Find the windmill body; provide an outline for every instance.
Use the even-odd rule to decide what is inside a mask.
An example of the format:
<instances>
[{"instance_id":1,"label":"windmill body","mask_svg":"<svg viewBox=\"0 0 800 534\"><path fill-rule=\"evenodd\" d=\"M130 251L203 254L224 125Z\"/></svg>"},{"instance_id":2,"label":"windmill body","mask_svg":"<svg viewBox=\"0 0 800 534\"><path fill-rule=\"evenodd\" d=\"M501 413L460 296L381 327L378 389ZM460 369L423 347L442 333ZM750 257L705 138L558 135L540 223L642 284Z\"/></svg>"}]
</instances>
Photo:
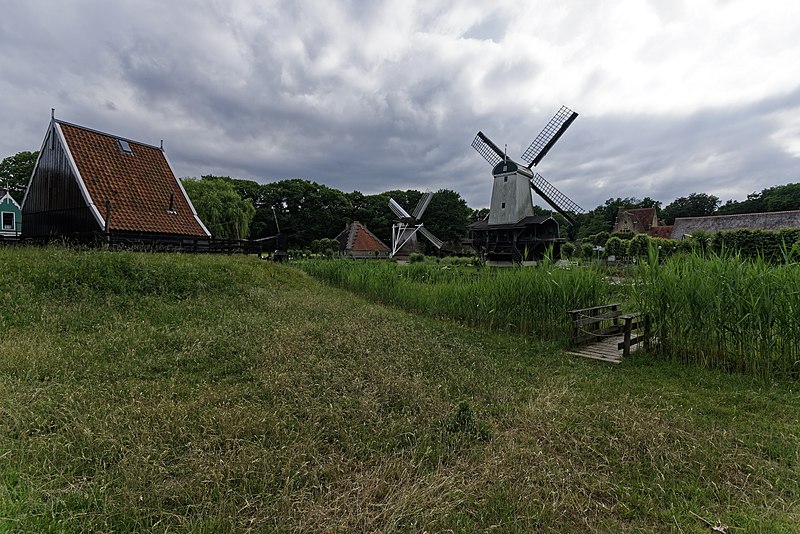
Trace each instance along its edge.
<instances>
[{"instance_id":1,"label":"windmill body","mask_svg":"<svg viewBox=\"0 0 800 534\"><path fill-rule=\"evenodd\" d=\"M507 158L502 162L497 164L493 170L493 184L488 225L514 224L527 217L534 216L533 205L530 184L530 180L533 175L527 168L518 165L511 160Z\"/></svg>"},{"instance_id":2,"label":"windmill body","mask_svg":"<svg viewBox=\"0 0 800 534\"><path fill-rule=\"evenodd\" d=\"M561 244L566 241L560 237L558 222L551 216L534 216L532 192L539 196L570 223L574 223L574 215L584 212L579 206L559 191L531 168L537 165L576 118L578 114L563 106L522 155L522 160L529 163L525 166L514 161L482 132L478 133L472 145L492 166L493 184L489 216L484 220L475 222L469 228L473 248L486 259L497 264L510 264L540 259L551 249L558 258Z\"/></svg>"}]
</instances>

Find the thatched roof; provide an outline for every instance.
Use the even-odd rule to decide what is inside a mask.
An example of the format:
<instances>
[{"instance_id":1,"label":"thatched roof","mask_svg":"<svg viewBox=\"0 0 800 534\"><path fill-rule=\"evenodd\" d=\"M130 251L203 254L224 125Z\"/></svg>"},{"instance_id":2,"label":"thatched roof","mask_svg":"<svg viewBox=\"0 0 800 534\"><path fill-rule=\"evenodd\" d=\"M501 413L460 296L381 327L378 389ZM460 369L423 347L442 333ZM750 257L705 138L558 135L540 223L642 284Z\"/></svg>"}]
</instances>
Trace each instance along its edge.
<instances>
[{"instance_id":1,"label":"thatched roof","mask_svg":"<svg viewBox=\"0 0 800 534\"><path fill-rule=\"evenodd\" d=\"M732 215L700 217L676 218L672 233L672 239L682 239L686 234L691 235L695 232L701 231L710 233L728 230L749 229L777 230L800 227L800 210L789 211L756 213Z\"/></svg>"}]
</instances>

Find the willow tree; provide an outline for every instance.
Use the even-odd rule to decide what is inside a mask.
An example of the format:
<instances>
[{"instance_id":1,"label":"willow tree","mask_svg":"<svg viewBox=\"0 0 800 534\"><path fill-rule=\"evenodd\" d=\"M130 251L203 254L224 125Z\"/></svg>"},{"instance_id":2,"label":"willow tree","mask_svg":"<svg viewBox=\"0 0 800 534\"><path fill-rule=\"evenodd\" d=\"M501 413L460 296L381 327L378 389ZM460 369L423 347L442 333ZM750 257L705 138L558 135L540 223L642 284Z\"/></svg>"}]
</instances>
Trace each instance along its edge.
<instances>
[{"instance_id":1,"label":"willow tree","mask_svg":"<svg viewBox=\"0 0 800 534\"><path fill-rule=\"evenodd\" d=\"M232 182L203 176L203 179L185 178L181 181L199 216L214 238L219 239L245 239L249 236L250 224L255 213L255 209L250 199L243 199L236 191Z\"/></svg>"}]
</instances>

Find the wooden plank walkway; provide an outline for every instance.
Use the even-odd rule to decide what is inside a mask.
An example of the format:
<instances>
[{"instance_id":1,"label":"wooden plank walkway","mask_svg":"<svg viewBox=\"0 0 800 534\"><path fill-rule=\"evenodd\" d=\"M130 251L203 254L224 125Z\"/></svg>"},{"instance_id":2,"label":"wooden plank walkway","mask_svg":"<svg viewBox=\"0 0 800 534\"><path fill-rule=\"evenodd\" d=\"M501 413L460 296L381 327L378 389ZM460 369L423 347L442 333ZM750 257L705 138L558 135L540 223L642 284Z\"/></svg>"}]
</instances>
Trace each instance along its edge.
<instances>
[{"instance_id":1,"label":"wooden plank walkway","mask_svg":"<svg viewBox=\"0 0 800 534\"><path fill-rule=\"evenodd\" d=\"M604 339L599 342L580 347L568 352L568 354L603 361L610 363L618 364L622 361L623 355L623 351L618 348L619 343L624 342L624 335L620 335ZM640 345L631 345L631 352L638 350Z\"/></svg>"}]
</instances>

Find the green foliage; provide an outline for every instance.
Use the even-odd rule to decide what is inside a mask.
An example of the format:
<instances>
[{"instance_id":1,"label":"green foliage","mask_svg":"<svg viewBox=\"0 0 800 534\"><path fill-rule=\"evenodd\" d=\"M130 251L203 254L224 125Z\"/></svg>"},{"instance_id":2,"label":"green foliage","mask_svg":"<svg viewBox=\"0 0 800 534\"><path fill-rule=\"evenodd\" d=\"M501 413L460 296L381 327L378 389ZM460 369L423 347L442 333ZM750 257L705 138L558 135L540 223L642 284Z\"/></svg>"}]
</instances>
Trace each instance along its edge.
<instances>
[{"instance_id":1,"label":"green foliage","mask_svg":"<svg viewBox=\"0 0 800 534\"><path fill-rule=\"evenodd\" d=\"M409 263L420 263L425 261L425 255L420 253L410 253L408 260Z\"/></svg>"},{"instance_id":2,"label":"green foliage","mask_svg":"<svg viewBox=\"0 0 800 534\"><path fill-rule=\"evenodd\" d=\"M249 235L249 225L255 213L255 209L250 199L242 199L237 193L233 185L229 180L206 176L201 179L185 178L181 181L199 216L214 238L221 239L246 239Z\"/></svg>"},{"instance_id":3,"label":"green foliage","mask_svg":"<svg viewBox=\"0 0 800 534\"><path fill-rule=\"evenodd\" d=\"M454 412L446 420L444 426L447 432L452 433L459 433L474 437L479 440L484 441L490 439L490 431L486 425L478 421L468 401L460 401Z\"/></svg>"},{"instance_id":4,"label":"green foliage","mask_svg":"<svg viewBox=\"0 0 800 534\"><path fill-rule=\"evenodd\" d=\"M29 181L33 172L39 152L22 151L12 156L7 157L0 162L0 189L4 188L8 189L12 197L17 203L21 205Z\"/></svg>"},{"instance_id":5,"label":"green foliage","mask_svg":"<svg viewBox=\"0 0 800 534\"><path fill-rule=\"evenodd\" d=\"M653 317L654 333L660 341L658 349L662 355L676 361L731 371L749 373L768 378L781 377L800 378L800 290L800 264L772 266L761 260L742 262L740 258L729 254L704 258L698 255L685 255L662 262L654 261L656 254L651 254L651 261L643 263L634 288L634 299L637 308Z\"/></svg>"},{"instance_id":6,"label":"green foliage","mask_svg":"<svg viewBox=\"0 0 800 534\"><path fill-rule=\"evenodd\" d=\"M729 200L722 206L718 210L717 214L737 214L782 211L795 210L800 209L800 183L788 183L790 184L780 185L764 189L759 193L753 193L748 195L746 200L742 201Z\"/></svg>"},{"instance_id":7,"label":"green foliage","mask_svg":"<svg viewBox=\"0 0 800 534\"><path fill-rule=\"evenodd\" d=\"M329 257L340 251L340 244L336 239L328 238L323 238L321 239L315 240L310 243L309 247L312 253L319 254Z\"/></svg>"},{"instance_id":8,"label":"green foliage","mask_svg":"<svg viewBox=\"0 0 800 534\"><path fill-rule=\"evenodd\" d=\"M561 252L562 256L567 258L574 257L576 253L577 248L575 244L571 242L566 242L561 247Z\"/></svg>"},{"instance_id":9,"label":"green foliage","mask_svg":"<svg viewBox=\"0 0 800 534\"><path fill-rule=\"evenodd\" d=\"M610 237L605 244L605 256L614 256L619 259L620 258L627 255L628 245L629 241L624 241L617 237Z\"/></svg>"},{"instance_id":10,"label":"green foliage","mask_svg":"<svg viewBox=\"0 0 800 534\"><path fill-rule=\"evenodd\" d=\"M579 250L581 258L590 259L594 258L594 246L590 243L583 242L580 246Z\"/></svg>"},{"instance_id":11,"label":"green foliage","mask_svg":"<svg viewBox=\"0 0 800 534\"><path fill-rule=\"evenodd\" d=\"M608 296L608 289L600 272L590 269L564 270L546 262L536 267L512 269L466 268L442 268L435 264L417 263L402 265L386 262L367 264L355 264L345 261L328 262L304 262L299 266L313 276L337 286L349 289L384 302L436 317L448 317L471 325L537 336L543 339L556 339L566 342L570 332L568 310L599 305Z\"/></svg>"},{"instance_id":12,"label":"green foliage","mask_svg":"<svg viewBox=\"0 0 800 534\"><path fill-rule=\"evenodd\" d=\"M770 263L775 264L783 262L786 258L786 252L791 250L794 244L800 241L800 229L795 228L776 231L744 229L719 232L710 237L711 248L715 253L720 254L726 252L740 255L744 259L754 259L761 258Z\"/></svg>"},{"instance_id":13,"label":"green foliage","mask_svg":"<svg viewBox=\"0 0 800 534\"><path fill-rule=\"evenodd\" d=\"M584 238L583 241L597 246L604 246L609 238L610 234L606 231L602 231Z\"/></svg>"},{"instance_id":14,"label":"green foliage","mask_svg":"<svg viewBox=\"0 0 800 534\"><path fill-rule=\"evenodd\" d=\"M662 215L665 225L673 225L676 217L693 217L713 215L719 205L719 200L716 196L703 193L693 193L686 197L681 197L676 199L662 210Z\"/></svg>"},{"instance_id":15,"label":"green foliage","mask_svg":"<svg viewBox=\"0 0 800 534\"><path fill-rule=\"evenodd\" d=\"M645 234L636 234L630 241L627 246L627 255L633 257L646 257L651 243L651 238Z\"/></svg>"}]
</instances>

